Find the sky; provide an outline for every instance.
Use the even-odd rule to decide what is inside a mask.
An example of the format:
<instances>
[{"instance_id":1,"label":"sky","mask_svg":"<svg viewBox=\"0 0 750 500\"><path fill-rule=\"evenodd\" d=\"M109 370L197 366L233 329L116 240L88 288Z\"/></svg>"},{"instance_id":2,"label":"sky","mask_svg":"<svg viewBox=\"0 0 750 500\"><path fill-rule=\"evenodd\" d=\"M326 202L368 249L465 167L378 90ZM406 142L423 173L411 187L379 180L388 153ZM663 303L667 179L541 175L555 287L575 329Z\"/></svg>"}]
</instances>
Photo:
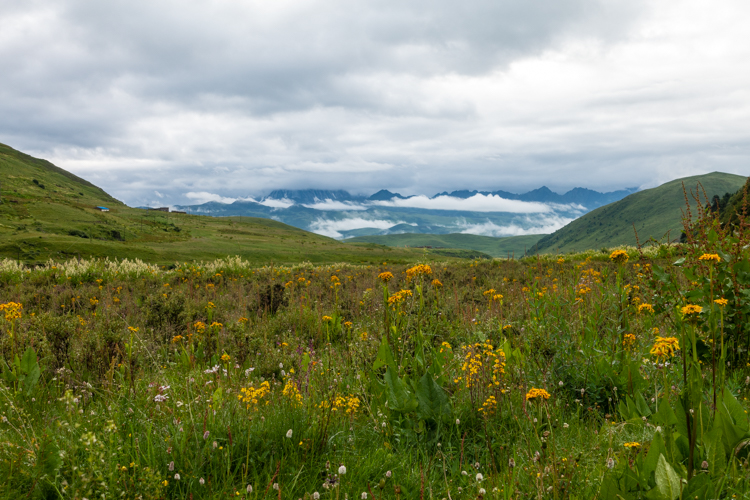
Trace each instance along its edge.
<instances>
[{"instance_id":1,"label":"sky","mask_svg":"<svg viewBox=\"0 0 750 500\"><path fill-rule=\"evenodd\" d=\"M273 189L343 189L367 195L384 188L404 194L428 195L456 189L527 191L545 185L560 193L579 186L607 192L628 187L651 187L679 177L717 171L750 175L750 3L745 0L374 0L243 0L181 1L0 0L0 142L47 160L93 182L129 205L169 205L264 196Z\"/></svg>"}]
</instances>

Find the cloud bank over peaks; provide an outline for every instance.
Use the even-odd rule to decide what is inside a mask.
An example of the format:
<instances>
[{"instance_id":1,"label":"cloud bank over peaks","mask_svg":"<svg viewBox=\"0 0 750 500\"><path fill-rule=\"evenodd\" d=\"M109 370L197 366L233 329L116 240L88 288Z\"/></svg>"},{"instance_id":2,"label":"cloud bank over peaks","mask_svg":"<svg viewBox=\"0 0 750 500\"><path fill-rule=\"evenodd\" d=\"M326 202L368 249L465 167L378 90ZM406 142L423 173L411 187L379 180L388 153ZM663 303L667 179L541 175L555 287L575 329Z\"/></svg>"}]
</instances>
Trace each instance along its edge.
<instances>
[{"instance_id":1,"label":"cloud bank over peaks","mask_svg":"<svg viewBox=\"0 0 750 500\"><path fill-rule=\"evenodd\" d=\"M225 197L218 194L208 192L204 191L198 192L187 192L184 196L200 204L211 202L216 202L228 204L234 203L238 198ZM253 199L248 201L254 201Z\"/></svg>"},{"instance_id":2,"label":"cloud bank over peaks","mask_svg":"<svg viewBox=\"0 0 750 500\"><path fill-rule=\"evenodd\" d=\"M463 234L468 234L498 237L504 237L537 234L548 234L556 231L576 219L557 215L546 215L541 217L527 217L525 222L529 225L526 227L513 223L504 226L498 225L489 220L483 223L468 223L460 224L465 227L459 232Z\"/></svg>"},{"instance_id":3,"label":"cloud bank over peaks","mask_svg":"<svg viewBox=\"0 0 750 500\"><path fill-rule=\"evenodd\" d=\"M325 199L325 200L312 204L303 204L302 206L316 210L329 211L349 211L347 210L361 211L368 210L369 207L364 205L355 203L338 201L337 200Z\"/></svg>"},{"instance_id":4,"label":"cloud bank over peaks","mask_svg":"<svg viewBox=\"0 0 750 500\"><path fill-rule=\"evenodd\" d=\"M401 208L417 208L433 210L446 210L480 212L536 213L551 213L552 209L548 204L536 202L528 202L516 200L509 200L496 195L485 195L479 193L468 198L460 198L444 195L432 198L422 195L415 196L403 199L394 199L382 201L376 201L372 204L388 207Z\"/></svg>"},{"instance_id":5,"label":"cloud bank over peaks","mask_svg":"<svg viewBox=\"0 0 750 500\"><path fill-rule=\"evenodd\" d=\"M374 228L383 230L388 229L396 225L404 223L403 221L399 221L375 219L368 219L357 217L355 218L348 218L341 220L334 220L319 218L309 225L309 230L315 233L326 236L339 239L343 237L341 231L347 231L364 228Z\"/></svg>"}]
</instances>

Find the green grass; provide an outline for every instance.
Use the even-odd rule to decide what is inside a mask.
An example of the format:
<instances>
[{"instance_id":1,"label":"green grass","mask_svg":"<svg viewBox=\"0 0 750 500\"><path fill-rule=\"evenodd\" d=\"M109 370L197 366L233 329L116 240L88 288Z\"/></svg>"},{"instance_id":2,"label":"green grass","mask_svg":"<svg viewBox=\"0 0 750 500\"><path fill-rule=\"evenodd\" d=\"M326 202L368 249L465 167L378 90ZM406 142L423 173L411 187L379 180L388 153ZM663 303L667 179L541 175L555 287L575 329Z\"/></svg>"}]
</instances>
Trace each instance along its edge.
<instances>
[{"instance_id":1,"label":"green grass","mask_svg":"<svg viewBox=\"0 0 750 500\"><path fill-rule=\"evenodd\" d=\"M648 451L666 438L670 465L681 478L686 476L680 423L662 408L679 408L683 372L679 355L667 369L650 362L655 327L665 336L681 336L686 323L669 316L682 297L670 296L648 269L658 261L614 262L530 259L519 260L428 262L430 269L400 265L256 266L237 258L168 268L133 262L73 261L26 269L11 261L0 261L0 304L23 303L21 318L7 320L0 316L0 358L12 363L15 353L32 352L14 370L0 369L0 499L82 498L217 499L308 498L315 491L325 500L371 498L394 500L424 498L640 498L657 486L659 474L633 474L649 466ZM750 480L743 458L700 446L696 461L713 460L703 499L746 494ZM733 354L725 393L736 395L732 443L750 436L742 411L747 408L746 354ZM695 293L711 281L710 268L697 267L690 279L702 282L691 296L708 311L696 327L714 333L719 308ZM711 357L702 356L706 401L711 396ZM658 294L654 314L640 312L638 305ZM546 390L549 400L526 400L531 388ZM664 269L680 285L687 283L680 267ZM412 293L389 305L401 289ZM658 393L661 415L649 398ZM632 343L623 344L624 332L634 335Z\"/></svg>"},{"instance_id":2,"label":"green grass","mask_svg":"<svg viewBox=\"0 0 750 500\"><path fill-rule=\"evenodd\" d=\"M219 218L194 215L174 214L131 208L113 198L96 186L44 160L35 159L0 143L0 257L7 257L31 264L44 262L50 259L87 258L139 259L162 264L171 264L177 261L210 260L234 254L254 263L337 262L377 263L382 261L411 262L424 256L424 251L368 245L349 245L268 219L235 216ZM100 212L95 206L107 206L110 212Z\"/></svg>"},{"instance_id":3,"label":"green grass","mask_svg":"<svg viewBox=\"0 0 750 500\"><path fill-rule=\"evenodd\" d=\"M627 245L636 245L635 230L642 245L651 238L665 242L679 240L682 227L682 218L686 205L682 183L689 192L695 193L699 182L702 187L700 191L702 205L707 201L702 193L704 189L709 199L716 195L721 196L728 192L733 193L744 185L746 178L737 175L715 172L708 174L689 177L672 181L655 188L634 193L619 201L594 210L575 220L559 230L539 240L537 250L541 253L562 253ZM689 193L689 201L695 208L695 201Z\"/></svg>"},{"instance_id":4,"label":"green grass","mask_svg":"<svg viewBox=\"0 0 750 500\"><path fill-rule=\"evenodd\" d=\"M401 234L357 237L345 240L348 243L369 242L394 247L411 248L420 247L431 247L437 249L458 249L479 251L492 257L498 258L521 257L537 243L544 235L527 235L498 238L478 235L464 234L424 234L407 233Z\"/></svg>"}]
</instances>

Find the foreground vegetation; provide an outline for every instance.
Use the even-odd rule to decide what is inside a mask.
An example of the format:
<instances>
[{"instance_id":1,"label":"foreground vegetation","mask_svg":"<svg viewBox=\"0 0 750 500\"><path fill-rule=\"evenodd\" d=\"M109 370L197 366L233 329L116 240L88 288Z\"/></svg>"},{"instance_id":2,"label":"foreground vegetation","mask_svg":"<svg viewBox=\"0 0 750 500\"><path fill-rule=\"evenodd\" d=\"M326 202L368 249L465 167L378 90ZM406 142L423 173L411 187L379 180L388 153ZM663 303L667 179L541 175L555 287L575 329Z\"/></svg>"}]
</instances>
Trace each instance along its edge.
<instances>
[{"instance_id":1,"label":"foreground vegetation","mask_svg":"<svg viewBox=\"0 0 750 500\"><path fill-rule=\"evenodd\" d=\"M750 271L746 236L729 231L703 213L702 222L687 229L689 243L645 252L618 250L583 259L547 258L449 263L258 267L239 258L161 267L140 262L71 261L27 268L7 259L0 263L2 381L0 391L0 498L503 498L647 498L654 499L743 497L750 491L748 399L750 331L747 324Z\"/></svg>"}]
</instances>

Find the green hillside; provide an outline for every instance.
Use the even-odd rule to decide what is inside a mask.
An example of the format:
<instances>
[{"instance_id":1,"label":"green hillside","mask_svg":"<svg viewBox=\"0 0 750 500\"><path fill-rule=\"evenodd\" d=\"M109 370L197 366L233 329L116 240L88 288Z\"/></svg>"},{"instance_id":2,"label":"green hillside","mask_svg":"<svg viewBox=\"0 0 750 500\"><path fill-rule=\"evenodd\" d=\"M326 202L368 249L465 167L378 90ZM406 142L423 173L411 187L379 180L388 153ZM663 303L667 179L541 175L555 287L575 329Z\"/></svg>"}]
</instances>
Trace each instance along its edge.
<instances>
[{"instance_id":1,"label":"green hillside","mask_svg":"<svg viewBox=\"0 0 750 500\"><path fill-rule=\"evenodd\" d=\"M113 198L100 188L44 160L36 159L0 143L0 258L14 258L30 264L74 257L138 258L150 262L168 264L176 261L205 260L238 255L249 261L261 263L326 262L379 263L383 261L404 262L422 258L424 251L412 249L399 249L375 245L349 245L268 219L244 217L214 217L169 213L131 208ZM109 212L98 211L97 206L109 207Z\"/></svg>"},{"instance_id":2,"label":"green hillside","mask_svg":"<svg viewBox=\"0 0 750 500\"><path fill-rule=\"evenodd\" d=\"M374 243L394 247L431 247L435 249L457 249L478 251L493 257L519 257L532 248L544 235L526 235L500 238L468 234L453 233L449 234L426 234L406 233L402 234L371 236L363 236L344 240L350 243L357 243L361 242Z\"/></svg>"},{"instance_id":3,"label":"green hillside","mask_svg":"<svg viewBox=\"0 0 750 500\"><path fill-rule=\"evenodd\" d=\"M619 201L594 210L575 220L559 230L539 240L537 249L539 253L558 253L636 244L635 227L641 244L652 237L660 241L678 241L682 228L682 214L686 206L683 185L688 191L691 204L694 208L696 203L690 193L696 193L699 185L702 205L707 202L703 190L710 200L715 195L723 196L727 192L733 193L744 185L746 178L742 176L717 172L674 180L658 187L634 193Z\"/></svg>"}]
</instances>

